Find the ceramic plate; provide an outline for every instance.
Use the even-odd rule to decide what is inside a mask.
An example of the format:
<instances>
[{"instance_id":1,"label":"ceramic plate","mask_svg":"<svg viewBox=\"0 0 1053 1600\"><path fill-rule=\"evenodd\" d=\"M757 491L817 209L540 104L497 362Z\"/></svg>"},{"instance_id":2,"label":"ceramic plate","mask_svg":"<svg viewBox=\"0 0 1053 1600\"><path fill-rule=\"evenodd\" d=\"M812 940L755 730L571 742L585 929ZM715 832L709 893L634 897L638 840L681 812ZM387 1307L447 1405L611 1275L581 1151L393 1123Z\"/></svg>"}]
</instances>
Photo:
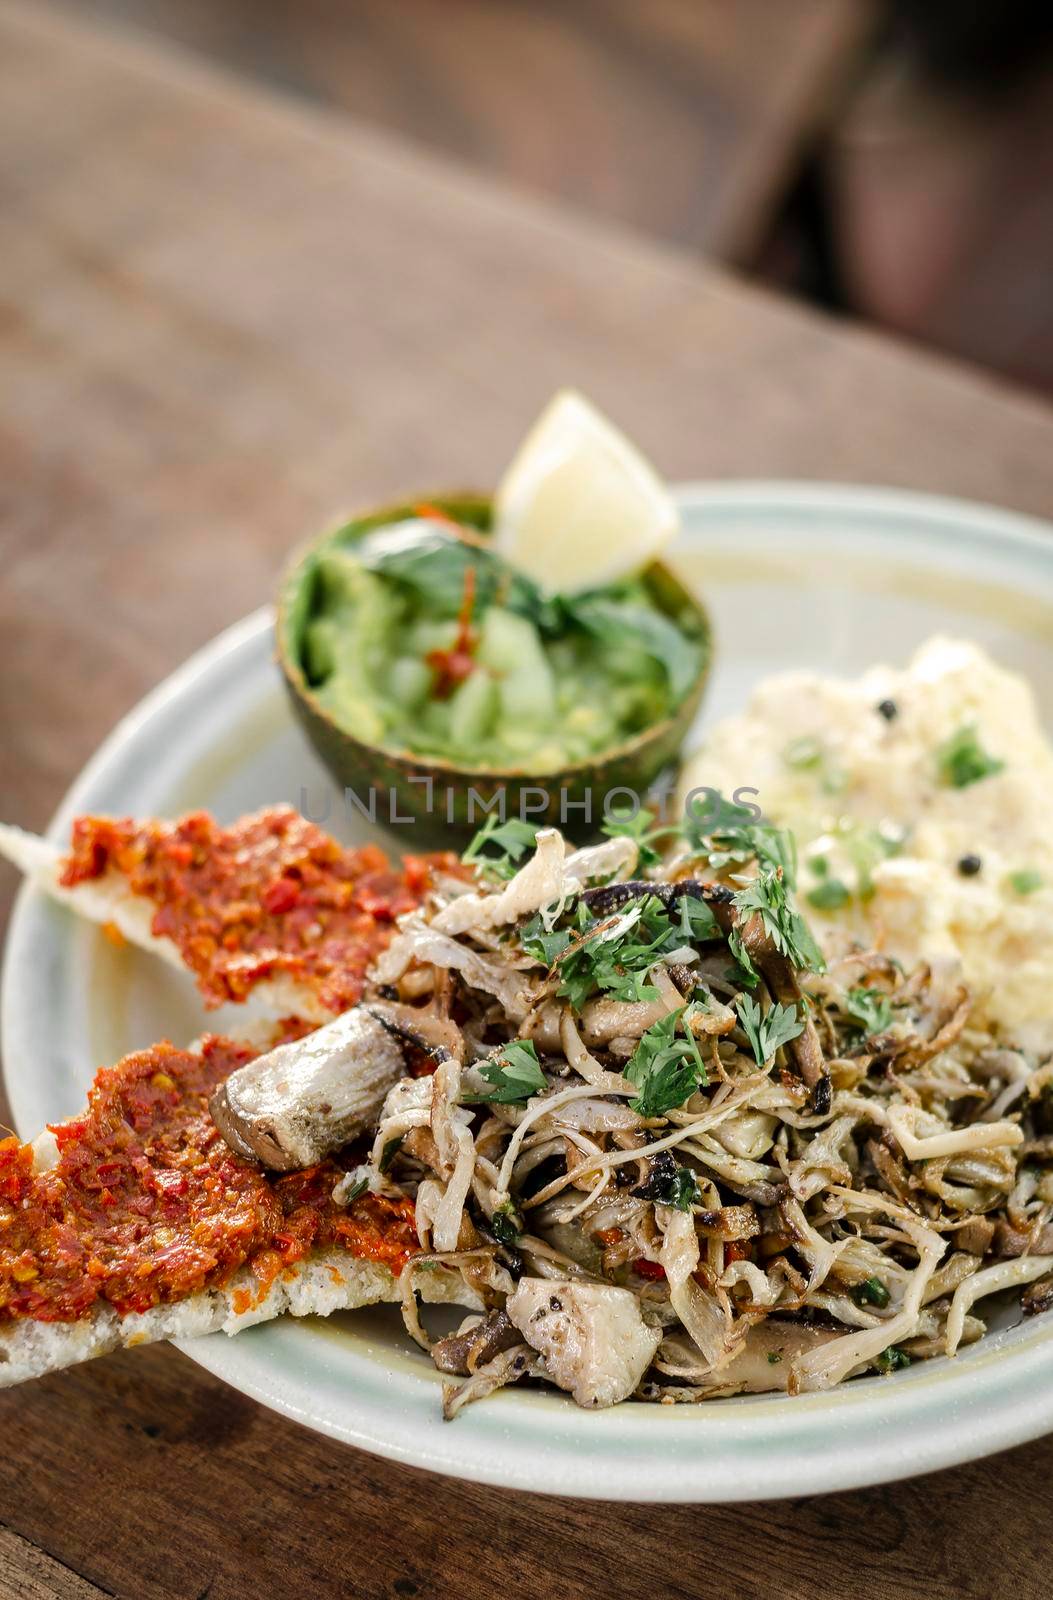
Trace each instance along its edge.
<instances>
[{"instance_id":1,"label":"ceramic plate","mask_svg":"<svg viewBox=\"0 0 1053 1600\"><path fill-rule=\"evenodd\" d=\"M799 1495L888 1480L970 1459L1053 1430L1053 1316L1003 1329L950 1361L938 1360L805 1397L746 1397L691 1407L627 1405L603 1413L582 1412L558 1394L508 1389L443 1424L438 1377L403 1334L395 1307L317 1320L268 1324L229 1340L220 1334L182 1347L192 1359L267 1406L350 1444L432 1470L520 1489L634 1501L711 1501ZM705 594L717 627L717 661L702 724L739 707L754 682L771 671L795 666L852 674L881 659L899 662L938 629L973 638L1033 682L1046 716L1053 723L1053 528L991 510L913 495L829 486L740 484L681 488L684 529L676 564ZM120 724L69 792L52 829L61 840L78 811L170 815L205 806L225 821L264 803L290 801L349 840L367 836L368 825L345 808L292 721L272 658L271 617L262 612L235 626L178 671ZM7 1086L18 1129L25 1136L77 1109L96 1066L165 1035L185 1043L201 1030L201 1009L189 981L132 950L121 950L32 890L20 897L8 942L3 987L3 1049Z\"/></svg>"}]
</instances>

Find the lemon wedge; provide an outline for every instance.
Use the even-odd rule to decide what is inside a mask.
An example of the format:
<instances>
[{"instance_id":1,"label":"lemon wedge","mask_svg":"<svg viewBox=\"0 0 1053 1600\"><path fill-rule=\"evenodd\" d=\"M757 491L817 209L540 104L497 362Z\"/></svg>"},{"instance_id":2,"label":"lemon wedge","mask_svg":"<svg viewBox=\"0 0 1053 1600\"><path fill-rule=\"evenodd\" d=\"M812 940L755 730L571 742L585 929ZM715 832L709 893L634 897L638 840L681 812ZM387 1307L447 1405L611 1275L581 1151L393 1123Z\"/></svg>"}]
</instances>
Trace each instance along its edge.
<instances>
[{"instance_id":1,"label":"lemon wedge","mask_svg":"<svg viewBox=\"0 0 1053 1600\"><path fill-rule=\"evenodd\" d=\"M572 592L604 585L631 574L655 560L678 527L678 514L671 496L654 469L622 433L581 395L568 389L557 394L533 426L503 478L495 496L493 549L545 589Z\"/></svg>"}]
</instances>

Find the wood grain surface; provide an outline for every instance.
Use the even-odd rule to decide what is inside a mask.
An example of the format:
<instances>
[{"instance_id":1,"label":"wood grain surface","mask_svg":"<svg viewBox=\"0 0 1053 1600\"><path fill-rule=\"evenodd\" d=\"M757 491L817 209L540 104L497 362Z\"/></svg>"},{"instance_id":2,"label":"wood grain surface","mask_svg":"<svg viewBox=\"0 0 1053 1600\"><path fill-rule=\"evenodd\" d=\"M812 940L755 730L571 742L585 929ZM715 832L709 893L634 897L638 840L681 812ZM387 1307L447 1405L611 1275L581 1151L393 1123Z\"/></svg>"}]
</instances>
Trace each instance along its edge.
<instances>
[{"instance_id":1,"label":"wood grain surface","mask_svg":"<svg viewBox=\"0 0 1053 1600\"><path fill-rule=\"evenodd\" d=\"M343 0L81 0L81 13L125 21L179 42L289 94L339 107L501 177L668 239L738 263L752 259L803 156L830 119L874 29L869 0L637 0L357 0L350 6Z\"/></svg>"},{"instance_id":2,"label":"wood grain surface","mask_svg":"<svg viewBox=\"0 0 1053 1600\"><path fill-rule=\"evenodd\" d=\"M112 722L195 646L269 595L284 551L335 510L412 486L491 482L528 421L558 383L575 381L615 415L671 476L794 475L904 483L1048 513L1053 509L1053 415L1043 406L968 373L793 310L669 252L549 206L517 199L356 126L281 106L165 51L126 44L43 6L0 1L0 736L0 816L38 827ZM1024 1600L1047 1595L1053 1442L917 1482L812 1501L712 1509L584 1505L473 1488L381 1462L306 1433L223 1387L172 1349L156 1348L109 1359L0 1396L0 1595L159 1597L354 1596L707 1596L711 1599Z\"/></svg>"}]
</instances>

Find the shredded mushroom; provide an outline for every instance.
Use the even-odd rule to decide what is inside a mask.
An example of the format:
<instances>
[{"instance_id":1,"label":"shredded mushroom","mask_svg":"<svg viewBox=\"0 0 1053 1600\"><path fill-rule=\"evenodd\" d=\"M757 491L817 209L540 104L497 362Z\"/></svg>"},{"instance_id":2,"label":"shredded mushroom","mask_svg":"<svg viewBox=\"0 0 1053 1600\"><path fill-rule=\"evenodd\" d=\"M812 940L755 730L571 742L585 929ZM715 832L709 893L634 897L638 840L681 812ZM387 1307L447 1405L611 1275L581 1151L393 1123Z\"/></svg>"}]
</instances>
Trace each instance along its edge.
<instances>
[{"instance_id":1,"label":"shredded mushroom","mask_svg":"<svg viewBox=\"0 0 1053 1600\"><path fill-rule=\"evenodd\" d=\"M826 971L792 903L792 852L760 825L676 857L675 877L637 871L638 843L627 837L573 852L551 828L538 833L536 852L502 880L482 868L474 888L456 887L405 919L374 975L408 1031L418 1015L442 1045L432 1077L403 1077L386 1096L373 1144L368 1181L413 1199L422 1251L403 1272L403 1313L413 1338L430 1348L414 1289L417 1274L436 1263L461 1272L467 1303L486 1315L434 1347L437 1365L465 1380L446 1389L445 1415L513 1380L556 1381L589 1404L610 1403L633 1385L640 1399L693 1402L749 1390L822 1390L867 1371L887 1372L982 1334L976 1301L1048 1278L1053 1260L1053 1132L1043 1118L1053 1064L1002 1046L969 1020L969 1003L952 970L903 971L882 956L860 951ZM629 1292L636 1306L643 1376L606 1373ZM588 1386L567 1379L557 1345L570 1327ZM1052 1296L1039 1284L1027 1309L1042 1310Z\"/></svg>"}]
</instances>

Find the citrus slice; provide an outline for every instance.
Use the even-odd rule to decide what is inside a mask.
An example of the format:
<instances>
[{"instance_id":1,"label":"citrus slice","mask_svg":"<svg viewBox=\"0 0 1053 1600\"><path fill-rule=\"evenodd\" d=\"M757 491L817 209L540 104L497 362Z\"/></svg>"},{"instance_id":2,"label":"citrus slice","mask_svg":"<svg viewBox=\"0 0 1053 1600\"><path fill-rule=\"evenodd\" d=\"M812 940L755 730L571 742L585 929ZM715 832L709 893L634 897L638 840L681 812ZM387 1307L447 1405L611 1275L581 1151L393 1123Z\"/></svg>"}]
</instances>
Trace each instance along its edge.
<instances>
[{"instance_id":1,"label":"citrus slice","mask_svg":"<svg viewBox=\"0 0 1053 1600\"><path fill-rule=\"evenodd\" d=\"M651 465L619 430L578 393L566 389L556 395L531 429L503 478L495 496L493 546L498 554L546 589L572 592L604 585L636 572L657 558L678 526L678 514L671 496Z\"/></svg>"}]
</instances>

